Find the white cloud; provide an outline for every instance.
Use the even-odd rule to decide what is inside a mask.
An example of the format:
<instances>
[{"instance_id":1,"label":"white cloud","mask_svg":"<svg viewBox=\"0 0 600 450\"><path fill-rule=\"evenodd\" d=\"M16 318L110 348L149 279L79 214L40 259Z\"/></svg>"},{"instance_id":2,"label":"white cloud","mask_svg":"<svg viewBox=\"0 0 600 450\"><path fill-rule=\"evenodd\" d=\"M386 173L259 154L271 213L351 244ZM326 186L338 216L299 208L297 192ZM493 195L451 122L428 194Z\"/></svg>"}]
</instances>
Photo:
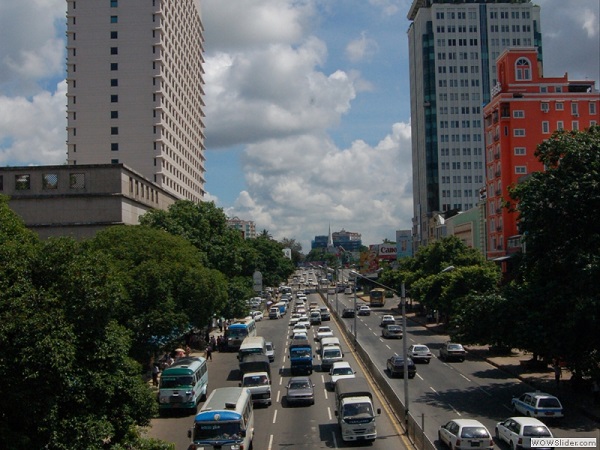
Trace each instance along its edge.
<instances>
[{"instance_id":1,"label":"white cloud","mask_svg":"<svg viewBox=\"0 0 600 450\"><path fill-rule=\"evenodd\" d=\"M351 62L368 61L370 60L374 53L378 52L378 47L377 43L374 39L368 38L366 32L362 31L360 38L353 40L347 45L346 50L346 56Z\"/></svg>"}]
</instances>

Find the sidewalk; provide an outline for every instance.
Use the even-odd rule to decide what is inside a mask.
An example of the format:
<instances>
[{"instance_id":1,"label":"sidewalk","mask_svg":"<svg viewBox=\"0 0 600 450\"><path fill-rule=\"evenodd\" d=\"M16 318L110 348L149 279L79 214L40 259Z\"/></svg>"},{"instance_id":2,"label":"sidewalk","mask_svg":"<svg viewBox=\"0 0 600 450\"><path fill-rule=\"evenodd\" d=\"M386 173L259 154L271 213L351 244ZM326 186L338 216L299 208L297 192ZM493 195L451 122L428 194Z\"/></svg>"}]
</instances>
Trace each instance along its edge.
<instances>
[{"instance_id":1,"label":"sidewalk","mask_svg":"<svg viewBox=\"0 0 600 450\"><path fill-rule=\"evenodd\" d=\"M494 366L527 384L534 390L539 390L557 396L563 404L566 409L579 410L583 415L596 422L600 423L600 404L594 402L590 386L586 386L576 390L571 381L571 373L563 368L560 384L556 385L553 368L546 366L533 366L527 362L531 360L531 355L515 349L508 355L496 355L489 350L488 346L465 346L466 350L473 356L483 359ZM426 318L422 316L418 316L413 312L408 312L407 318L425 327L435 334L445 335L446 331L443 325L439 325L435 323L427 323Z\"/></svg>"}]
</instances>

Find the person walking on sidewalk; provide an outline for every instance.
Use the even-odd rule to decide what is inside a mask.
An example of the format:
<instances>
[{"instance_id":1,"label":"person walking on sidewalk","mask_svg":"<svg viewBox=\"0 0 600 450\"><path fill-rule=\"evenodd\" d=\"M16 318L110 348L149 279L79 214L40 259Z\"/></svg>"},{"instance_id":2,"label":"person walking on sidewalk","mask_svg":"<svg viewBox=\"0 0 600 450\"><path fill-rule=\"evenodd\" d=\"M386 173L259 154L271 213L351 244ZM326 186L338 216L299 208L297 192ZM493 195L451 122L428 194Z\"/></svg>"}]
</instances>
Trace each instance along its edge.
<instances>
[{"instance_id":1,"label":"person walking on sidewalk","mask_svg":"<svg viewBox=\"0 0 600 450\"><path fill-rule=\"evenodd\" d=\"M206 360L208 360L212 361L212 353L213 349L211 344L209 343L206 348Z\"/></svg>"},{"instance_id":2,"label":"person walking on sidewalk","mask_svg":"<svg viewBox=\"0 0 600 450\"><path fill-rule=\"evenodd\" d=\"M562 370L558 360L556 358L553 363L553 367L555 376L556 387L560 387L560 381L562 373Z\"/></svg>"},{"instance_id":3,"label":"person walking on sidewalk","mask_svg":"<svg viewBox=\"0 0 600 450\"><path fill-rule=\"evenodd\" d=\"M160 371L158 364L153 364L152 371L152 376L153 386L158 386L159 382L159 378L158 378Z\"/></svg>"}]
</instances>

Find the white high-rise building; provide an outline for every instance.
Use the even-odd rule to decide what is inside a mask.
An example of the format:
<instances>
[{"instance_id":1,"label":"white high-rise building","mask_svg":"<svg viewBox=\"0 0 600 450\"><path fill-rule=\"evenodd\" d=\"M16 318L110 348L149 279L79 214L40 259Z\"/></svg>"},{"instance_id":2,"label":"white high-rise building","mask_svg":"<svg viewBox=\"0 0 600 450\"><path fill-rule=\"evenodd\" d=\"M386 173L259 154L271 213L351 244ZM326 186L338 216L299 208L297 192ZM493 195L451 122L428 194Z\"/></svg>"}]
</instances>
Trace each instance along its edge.
<instances>
[{"instance_id":1,"label":"white high-rise building","mask_svg":"<svg viewBox=\"0 0 600 450\"><path fill-rule=\"evenodd\" d=\"M203 79L203 28L198 0L67 0L68 164L124 164L178 198L201 202L204 196L205 170Z\"/></svg>"},{"instance_id":2,"label":"white high-rise building","mask_svg":"<svg viewBox=\"0 0 600 450\"><path fill-rule=\"evenodd\" d=\"M456 210L465 211L477 205L480 198L480 190L486 186L485 169L483 107L491 99L491 90L496 84L496 59L507 47L537 47L538 60L542 61L540 18L540 8L527 0L414 0L407 16L411 23L408 31L410 67L414 216L413 221L414 247L427 244L436 234L433 217L436 213Z\"/></svg>"}]
</instances>

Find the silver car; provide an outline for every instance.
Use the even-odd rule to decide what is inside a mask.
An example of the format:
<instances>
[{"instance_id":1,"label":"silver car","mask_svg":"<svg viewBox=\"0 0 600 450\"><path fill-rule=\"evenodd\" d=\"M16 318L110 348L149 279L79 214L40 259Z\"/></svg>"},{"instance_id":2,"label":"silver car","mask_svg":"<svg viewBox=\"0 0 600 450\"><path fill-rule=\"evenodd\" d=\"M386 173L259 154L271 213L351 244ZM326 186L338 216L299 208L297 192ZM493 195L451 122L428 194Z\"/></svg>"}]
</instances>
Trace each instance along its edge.
<instances>
[{"instance_id":1,"label":"silver car","mask_svg":"<svg viewBox=\"0 0 600 450\"><path fill-rule=\"evenodd\" d=\"M432 354L428 346L421 344L411 345L408 349L408 353L409 357L411 357L414 362L424 362L428 364L432 358Z\"/></svg>"},{"instance_id":2,"label":"silver car","mask_svg":"<svg viewBox=\"0 0 600 450\"><path fill-rule=\"evenodd\" d=\"M268 357L270 362L272 362L274 361L275 353L274 346L272 342L266 342L265 344L266 350L266 354Z\"/></svg>"},{"instance_id":3,"label":"silver car","mask_svg":"<svg viewBox=\"0 0 600 450\"><path fill-rule=\"evenodd\" d=\"M314 403L314 385L310 377L300 376L298 377L291 377L286 387L287 388L286 401L288 405L303 403L313 405Z\"/></svg>"}]
</instances>

